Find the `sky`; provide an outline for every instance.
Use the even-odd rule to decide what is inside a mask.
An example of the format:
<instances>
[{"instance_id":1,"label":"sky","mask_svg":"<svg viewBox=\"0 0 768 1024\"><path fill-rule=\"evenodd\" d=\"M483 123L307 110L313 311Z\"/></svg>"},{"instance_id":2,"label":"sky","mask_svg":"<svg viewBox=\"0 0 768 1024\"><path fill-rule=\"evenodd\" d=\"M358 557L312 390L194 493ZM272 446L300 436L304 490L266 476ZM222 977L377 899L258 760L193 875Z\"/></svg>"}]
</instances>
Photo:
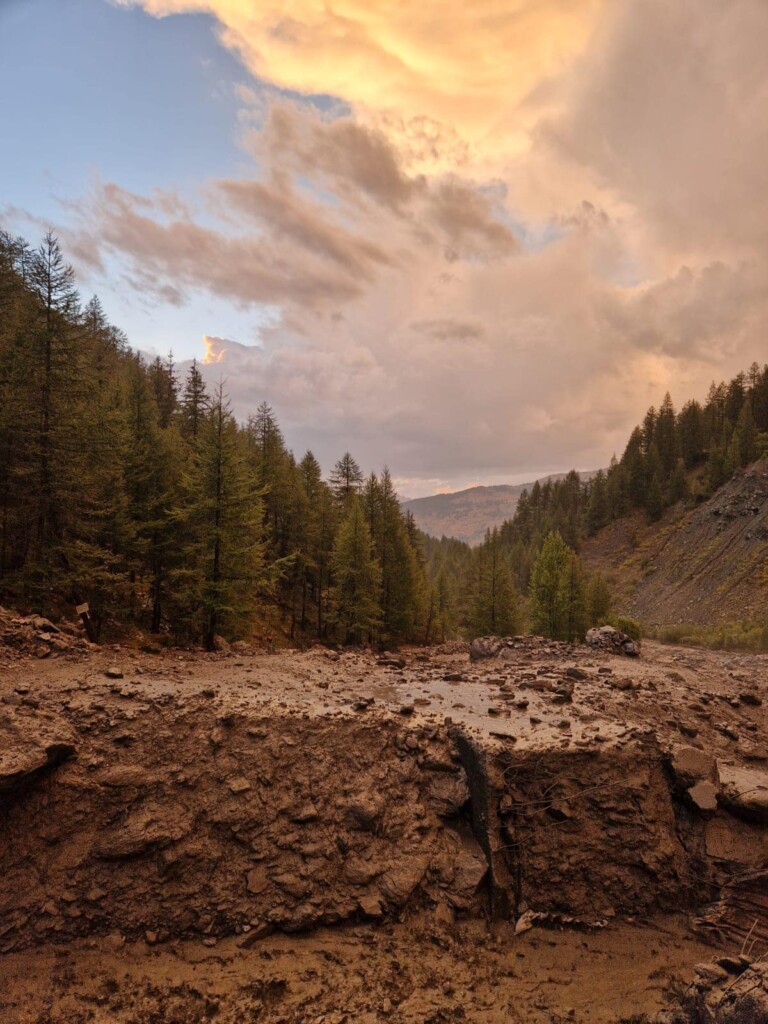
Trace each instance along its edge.
<instances>
[{"instance_id":1,"label":"sky","mask_svg":"<svg viewBox=\"0 0 768 1024\"><path fill-rule=\"evenodd\" d=\"M240 417L269 401L298 456L310 447L327 469L348 449L367 470L388 464L401 491L411 497L483 483L519 482L566 469L605 466L650 404L705 396L708 384L768 358L768 4L760 0L357 0L0 0L0 225L33 241L52 226L75 267L82 295L98 294L109 316L143 353L173 353L181 371L196 357L212 385L222 378Z\"/></svg>"}]
</instances>

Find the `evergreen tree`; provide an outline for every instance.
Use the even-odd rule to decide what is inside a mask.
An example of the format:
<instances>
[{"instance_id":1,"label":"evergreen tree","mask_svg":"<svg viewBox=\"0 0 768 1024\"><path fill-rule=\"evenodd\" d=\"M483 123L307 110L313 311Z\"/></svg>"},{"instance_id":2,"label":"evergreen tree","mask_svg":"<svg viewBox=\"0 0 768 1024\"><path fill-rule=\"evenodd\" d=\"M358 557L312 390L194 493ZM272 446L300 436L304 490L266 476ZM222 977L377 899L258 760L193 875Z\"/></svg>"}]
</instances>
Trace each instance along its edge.
<instances>
[{"instance_id":1,"label":"evergreen tree","mask_svg":"<svg viewBox=\"0 0 768 1024\"><path fill-rule=\"evenodd\" d=\"M344 503L350 498L352 494L359 493L363 480L363 474L359 466L348 451L335 465L331 477L330 484L334 495L339 502Z\"/></svg>"},{"instance_id":2,"label":"evergreen tree","mask_svg":"<svg viewBox=\"0 0 768 1024\"><path fill-rule=\"evenodd\" d=\"M202 422L209 408L209 401L202 375L195 359L193 359L183 386L180 408L181 433L189 441L196 442Z\"/></svg>"},{"instance_id":3,"label":"evergreen tree","mask_svg":"<svg viewBox=\"0 0 768 1024\"><path fill-rule=\"evenodd\" d=\"M184 501L178 513L188 537L183 564L175 573L189 615L198 620L200 633L207 649L214 649L216 634L229 632L254 610L258 588L263 578L263 512L261 491L257 488L244 440L220 385L201 425L197 446L192 455L191 469L187 477Z\"/></svg>"},{"instance_id":4,"label":"evergreen tree","mask_svg":"<svg viewBox=\"0 0 768 1024\"><path fill-rule=\"evenodd\" d=\"M561 638L570 641L583 641L588 623L588 613L586 597L586 588L584 574L579 557L575 553L571 552L563 572L562 580L564 615L563 633Z\"/></svg>"},{"instance_id":5,"label":"evergreen tree","mask_svg":"<svg viewBox=\"0 0 768 1024\"><path fill-rule=\"evenodd\" d=\"M534 633L554 639L566 639L569 626L569 619L565 581L570 569L571 552L558 532L551 532L547 536L534 564L530 584L530 610L531 626Z\"/></svg>"},{"instance_id":6,"label":"evergreen tree","mask_svg":"<svg viewBox=\"0 0 768 1024\"><path fill-rule=\"evenodd\" d=\"M599 626L607 623L611 610L611 595L607 584L603 576L598 572L593 572L589 579L586 598L588 623L589 626Z\"/></svg>"},{"instance_id":7,"label":"evergreen tree","mask_svg":"<svg viewBox=\"0 0 768 1024\"><path fill-rule=\"evenodd\" d=\"M605 475L601 469L591 482L587 512L587 526L589 535L594 535L607 523L609 515L608 492Z\"/></svg>"},{"instance_id":8,"label":"evergreen tree","mask_svg":"<svg viewBox=\"0 0 768 1024\"><path fill-rule=\"evenodd\" d=\"M747 466L757 458L757 432L751 402L745 401L741 410L733 437L736 447L736 453L737 465L741 467Z\"/></svg>"},{"instance_id":9,"label":"evergreen tree","mask_svg":"<svg viewBox=\"0 0 768 1024\"><path fill-rule=\"evenodd\" d=\"M347 498L347 510L339 528L332 556L332 568L333 578L332 599L334 620L337 636L346 644L353 643L358 644L370 641L375 637L381 620L379 597L381 581L381 569L373 553L371 536L357 495L352 491Z\"/></svg>"},{"instance_id":10,"label":"evergreen tree","mask_svg":"<svg viewBox=\"0 0 768 1024\"><path fill-rule=\"evenodd\" d=\"M653 522L659 519L663 513L664 505L660 471L657 469L653 475L647 492L645 504L648 521Z\"/></svg>"},{"instance_id":11,"label":"evergreen tree","mask_svg":"<svg viewBox=\"0 0 768 1024\"><path fill-rule=\"evenodd\" d=\"M476 563L470 626L474 635L514 635L521 631L519 602L515 590L508 558L501 541L499 530L495 527L487 532L483 543L476 551Z\"/></svg>"}]
</instances>

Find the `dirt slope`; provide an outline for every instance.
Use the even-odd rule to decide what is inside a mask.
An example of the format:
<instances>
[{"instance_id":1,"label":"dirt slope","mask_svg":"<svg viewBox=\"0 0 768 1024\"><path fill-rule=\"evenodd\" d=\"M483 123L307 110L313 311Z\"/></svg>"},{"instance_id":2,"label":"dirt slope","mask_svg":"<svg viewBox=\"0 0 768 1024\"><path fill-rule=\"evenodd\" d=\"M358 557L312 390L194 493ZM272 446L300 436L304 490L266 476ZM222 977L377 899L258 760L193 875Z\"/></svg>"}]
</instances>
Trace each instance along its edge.
<instances>
[{"instance_id":1,"label":"dirt slope","mask_svg":"<svg viewBox=\"0 0 768 1024\"><path fill-rule=\"evenodd\" d=\"M639 514L613 524L585 544L584 556L589 568L599 568L611 582L620 609L652 625L690 624L697 625L768 620L768 462L760 462L739 473L710 499L690 511L677 507L669 511L660 523L647 525Z\"/></svg>"},{"instance_id":2,"label":"dirt slope","mask_svg":"<svg viewBox=\"0 0 768 1024\"><path fill-rule=\"evenodd\" d=\"M737 953L749 928L762 954L768 942L768 914L752 909L760 894L749 879L764 876L768 819L768 749L765 745L768 658L666 649L650 643L637 661L534 638L514 638L492 659L472 663L462 645L377 659L361 652L264 655L136 654L125 650L60 652L13 659L0 675L0 1020L8 1024L192 1024L257 1019L267 1024L477 1022L609 1024L662 1007L670 984L705 956L704 938ZM698 932L689 928L684 915L707 909ZM727 897L728 884L744 878L737 903Z\"/></svg>"}]
</instances>

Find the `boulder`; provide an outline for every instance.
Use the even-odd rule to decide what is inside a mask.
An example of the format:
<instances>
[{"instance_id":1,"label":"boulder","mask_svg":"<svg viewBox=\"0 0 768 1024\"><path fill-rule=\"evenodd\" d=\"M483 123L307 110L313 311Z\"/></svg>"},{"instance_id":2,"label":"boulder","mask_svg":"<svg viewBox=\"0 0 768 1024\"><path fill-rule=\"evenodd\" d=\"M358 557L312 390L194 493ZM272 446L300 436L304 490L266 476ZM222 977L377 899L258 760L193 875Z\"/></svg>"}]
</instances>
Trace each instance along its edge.
<instances>
[{"instance_id":1,"label":"boulder","mask_svg":"<svg viewBox=\"0 0 768 1024\"><path fill-rule=\"evenodd\" d=\"M681 788L687 789L702 781L708 781L716 784L719 780L717 762L713 755L699 748L688 745L674 745L670 753L670 766L676 781Z\"/></svg>"},{"instance_id":2,"label":"boulder","mask_svg":"<svg viewBox=\"0 0 768 1024\"><path fill-rule=\"evenodd\" d=\"M470 645L470 660L475 661L493 658L501 651L503 645L501 640L497 637L480 637L473 640Z\"/></svg>"},{"instance_id":3,"label":"boulder","mask_svg":"<svg viewBox=\"0 0 768 1024\"><path fill-rule=\"evenodd\" d=\"M409 858L402 858L383 875L379 884L381 893L389 903L395 906L401 906L421 883L427 871L429 864L429 857L416 856Z\"/></svg>"},{"instance_id":4,"label":"boulder","mask_svg":"<svg viewBox=\"0 0 768 1024\"><path fill-rule=\"evenodd\" d=\"M768 773L759 770L729 766L720 766L721 789L720 801L730 812L749 821L768 823Z\"/></svg>"},{"instance_id":5,"label":"boulder","mask_svg":"<svg viewBox=\"0 0 768 1024\"><path fill-rule=\"evenodd\" d=\"M627 634L608 624L588 630L585 640L586 644L593 648L625 656L636 657L640 655L640 645Z\"/></svg>"},{"instance_id":6,"label":"boulder","mask_svg":"<svg viewBox=\"0 0 768 1024\"><path fill-rule=\"evenodd\" d=\"M75 735L68 723L52 715L8 707L0 715L0 797L20 788L35 777L53 768L74 755L76 750Z\"/></svg>"},{"instance_id":7,"label":"boulder","mask_svg":"<svg viewBox=\"0 0 768 1024\"><path fill-rule=\"evenodd\" d=\"M457 815L463 808L469 799L469 790L464 770L455 774L448 774L442 773L431 780L429 786L429 798L432 808L439 817L451 817Z\"/></svg>"}]
</instances>

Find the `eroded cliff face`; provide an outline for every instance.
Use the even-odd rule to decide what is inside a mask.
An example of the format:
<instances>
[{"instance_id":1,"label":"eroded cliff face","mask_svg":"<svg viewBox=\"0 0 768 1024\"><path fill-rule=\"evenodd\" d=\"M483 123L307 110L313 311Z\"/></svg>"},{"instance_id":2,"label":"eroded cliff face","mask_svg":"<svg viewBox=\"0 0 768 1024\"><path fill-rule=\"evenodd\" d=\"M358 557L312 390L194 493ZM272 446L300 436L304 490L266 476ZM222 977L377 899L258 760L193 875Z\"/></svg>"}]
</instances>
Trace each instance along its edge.
<instances>
[{"instance_id":1,"label":"eroded cliff face","mask_svg":"<svg viewBox=\"0 0 768 1024\"><path fill-rule=\"evenodd\" d=\"M192 939L208 947L229 941L254 949L270 934L305 934L326 926L387 925L424 914L445 927L459 921L495 921L520 934L535 924L609 930L618 919L686 911L699 915L701 935L741 942L749 927L768 936L768 921L747 921L761 886L744 882L765 869L768 778L761 763L763 664L756 661L750 679L721 672L719 693L707 671L677 670L521 639L474 668L463 651L382 662L358 654L346 661L322 654L201 663L132 659L116 677L106 662L86 660L61 671L29 665L4 683L0 715L0 953L9 956L57 944L101 939L158 946ZM449 701L451 715L433 707Z\"/></svg>"},{"instance_id":2,"label":"eroded cliff face","mask_svg":"<svg viewBox=\"0 0 768 1024\"><path fill-rule=\"evenodd\" d=\"M74 715L74 723L27 708L6 709L1 714L4 747L19 753L5 777L0 820L0 926L3 952L58 938L111 932L158 941L181 936L263 935L270 928L292 931L361 918L377 919L426 905L513 921L529 911L602 923L616 914L685 908L701 897L701 843L694 818L681 828L675 793L658 744L650 740L599 750L514 751L458 726L437 726L375 713L353 719L222 711L201 697L177 710L172 700L135 706L130 720L121 720L106 708ZM64 759L50 763L51 751L66 751ZM26 775L12 767L26 762Z\"/></svg>"}]
</instances>

